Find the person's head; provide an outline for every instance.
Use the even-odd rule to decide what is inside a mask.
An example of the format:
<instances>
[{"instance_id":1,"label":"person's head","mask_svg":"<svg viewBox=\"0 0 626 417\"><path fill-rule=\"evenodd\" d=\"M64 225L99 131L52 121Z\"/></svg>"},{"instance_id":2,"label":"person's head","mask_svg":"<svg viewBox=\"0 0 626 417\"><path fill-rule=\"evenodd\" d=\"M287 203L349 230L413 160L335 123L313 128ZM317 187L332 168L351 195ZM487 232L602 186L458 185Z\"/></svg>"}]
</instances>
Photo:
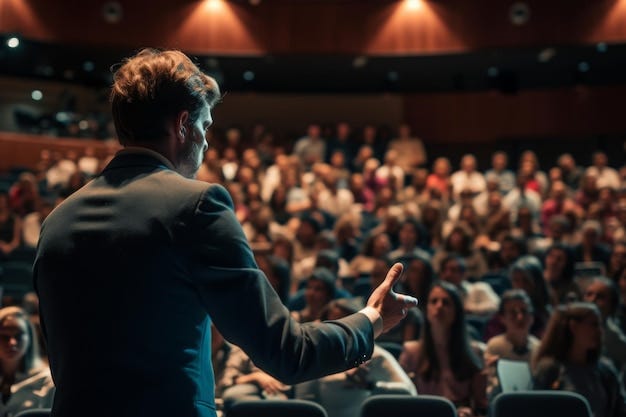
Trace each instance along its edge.
<instances>
[{"instance_id":1,"label":"person's head","mask_svg":"<svg viewBox=\"0 0 626 417\"><path fill-rule=\"evenodd\" d=\"M316 123L313 123L308 126L307 131L307 135L308 137L313 139L317 139L320 137L321 133L321 129L320 125Z\"/></svg>"},{"instance_id":2,"label":"person's head","mask_svg":"<svg viewBox=\"0 0 626 417\"><path fill-rule=\"evenodd\" d=\"M519 258L512 266L510 270L511 284L513 289L517 289L525 291L530 296L534 311L540 313L545 312L550 302L549 290L543 276L543 272L541 262L534 256L530 255L526 255Z\"/></svg>"},{"instance_id":3,"label":"person's head","mask_svg":"<svg viewBox=\"0 0 626 417\"><path fill-rule=\"evenodd\" d=\"M552 281L570 282L573 277L573 260L570 251L566 246L559 244L555 244L548 248L545 255L545 268L546 276Z\"/></svg>"},{"instance_id":4,"label":"person's head","mask_svg":"<svg viewBox=\"0 0 626 417\"><path fill-rule=\"evenodd\" d=\"M460 257L456 255L449 255L442 260L440 264L439 279L443 281L448 282L458 287L465 278L466 268L464 260Z\"/></svg>"},{"instance_id":5,"label":"person's head","mask_svg":"<svg viewBox=\"0 0 626 417\"><path fill-rule=\"evenodd\" d=\"M419 244L421 228L419 224L415 219L410 218L405 220L401 223L398 235L400 245L404 247L411 248Z\"/></svg>"},{"instance_id":6,"label":"person's head","mask_svg":"<svg viewBox=\"0 0 626 417\"><path fill-rule=\"evenodd\" d=\"M220 98L219 88L215 80L205 74L182 52L173 50L160 51L153 49L145 49L128 59L116 70L110 98L114 123L120 143L125 146L140 145L165 151L177 170L184 176L192 177L201 165L203 156L208 146L205 136L207 130L212 123L211 109Z\"/></svg>"},{"instance_id":7,"label":"person's head","mask_svg":"<svg viewBox=\"0 0 626 417\"><path fill-rule=\"evenodd\" d=\"M0 373L2 369L11 368L15 368L23 372L27 372L38 364L40 360L39 347L36 333L26 313L19 307L12 306L0 309Z\"/></svg>"},{"instance_id":8,"label":"person's head","mask_svg":"<svg viewBox=\"0 0 626 417\"><path fill-rule=\"evenodd\" d=\"M479 361L473 353L469 344L462 299L456 287L448 283L437 281L432 286L428 292L426 310L426 319L424 323L422 338L424 346L424 356L423 363L419 370L427 380L439 376L440 368L434 337L443 334L447 342L450 367L456 378L460 380L465 380L469 378L476 372L480 371Z\"/></svg>"},{"instance_id":9,"label":"person's head","mask_svg":"<svg viewBox=\"0 0 626 417\"><path fill-rule=\"evenodd\" d=\"M447 237L444 245L446 250L455 252L461 255L468 255L471 249L472 239L471 231L468 227L461 223L455 225L450 233Z\"/></svg>"},{"instance_id":10,"label":"person's head","mask_svg":"<svg viewBox=\"0 0 626 417\"><path fill-rule=\"evenodd\" d=\"M396 164L398 157L398 152L394 149L388 149L384 156L384 161L385 165L392 166L396 165Z\"/></svg>"},{"instance_id":11,"label":"person's head","mask_svg":"<svg viewBox=\"0 0 626 417\"><path fill-rule=\"evenodd\" d=\"M559 167L563 172L567 172L568 173L572 171L573 171L576 166L575 160L574 159L572 155L568 153L564 153L566 154L563 154L558 158L557 163Z\"/></svg>"},{"instance_id":12,"label":"person's head","mask_svg":"<svg viewBox=\"0 0 626 417\"><path fill-rule=\"evenodd\" d=\"M555 241L561 241L566 234L570 232L570 223L569 219L565 215L559 214L560 215L555 215L550 218L548 226L548 233L551 238Z\"/></svg>"},{"instance_id":13,"label":"person's head","mask_svg":"<svg viewBox=\"0 0 626 417\"><path fill-rule=\"evenodd\" d=\"M583 295L583 301L594 303L598 308L604 320L614 315L619 305L620 293L616 284L611 280L603 276L599 276L593 278L587 286Z\"/></svg>"},{"instance_id":14,"label":"person's head","mask_svg":"<svg viewBox=\"0 0 626 417\"><path fill-rule=\"evenodd\" d=\"M285 236L279 235L274 240L272 243L272 248L271 253L275 256L284 260L290 265L293 263L294 253L294 247L291 239L289 239Z\"/></svg>"},{"instance_id":15,"label":"person's head","mask_svg":"<svg viewBox=\"0 0 626 417\"><path fill-rule=\"evenodd\" d=\"M476 170L477 164L475 156L471 154L467 154L462 157L460 164L461 170L466 171L464 172L470 173L474 172Z\"/></svg>"},{"instance_id":16,"label":"person's head","mask_svg":"<svg viewBox=\"0 0 626 417\"><path fill-rule=\"evenodd\" d=\"M429 290L426 303L427 305L427 312L426 317L430 328L436 327L445 329L450 332L455 325L458 331L458 326L464 326L464 321L463 304L462 299L456 287L446 282L441 282L437 281Z\"/></svg>"},{"instance_id":17,"label":"person's head","mask_svg":"<svg viewBox=\"0 0 626 417\"><path fill-rule=\"evenodd\" d=\"M553 199L557 201L562 202L565 200L566 196L567 188L564 182L562 181L556 181L552 183L550 192Z\"/></svg>"},{"instance_id":18,"label":"person's head","mask_svg":"<svg viewBox=\"0 0 626 417\"><path fill-rule=\"evenodd\" d=\"M420 308L425 305L424 301L428 291L434 280L434 274L430 261L418 255L410 254L411 255L406 255L398 259L405 267L403 286L406 292L418 299Z\"/></svg>"},{"instance_id":19,"label":"person's head","mask_svg":"<svg viewBox=\"0 0 626 417\"><path fill-rule=\"evenodd\" d=\"M529 296L524 290L518 289L513 289L507 291L502 295L498 312L500 320L505 327L507 334L527 337L531 326L533 322L533 306Z\"/></svg>"},{"instance_id":20,"label":"person's head","mask_svg":"<svg viewBox=\"0 0 626 417\"><path fill-rule=\"evenodd\" d=\"M336 276L339 272L339 256L337 252L330 248L320 250L316 256L315 267L322 267L326 268L332 272Z\"/></svg>"},{"instance_id":21,"label":"person's head","mask_svg":"<svg viewBox=\"0 0 626 417\"><path fill-rule=\"evenodd\" d=\"M335 282L335 277L329 269L322 267L316 267L307 280L305 290L305 298L307 306L316 309L320 309L334 298L336 289Z\"/></svg>"},{"instance_id":22,"label":"person's head","mask_svg":"<svg viewBox=\"0 0 626 417\"><path fill-rule=\"evenodd\" d=\"M508 162L508 158L506 153L502 151L498 151L493 154L492 159L492 166L494 170L499 171L506 169Z\"/></svg>"},{"instance_id":23,"label":"person's head","mask_svg":"<svg viewBox=\"0 0 626 417\"><path fill-rule=\"evenodd\" d=\"M322 229L322 225L318 219L314 215L307 213L301 216L299 227L296 232L296 237L298 241L306 247L312 247L315 243L318 235Z\"/></svg>"},{"instance_id":24,"label":"person's head","mask_svg":"<svg viewBox=\"0 0 626 417\"><path fill-rule=\"evenodd\" d=\"M514 262L520 257L526 254L527 251L526 242L525 240L511 235L506 235L501 239L500 252L500 258L503 263L508 266Z\"/></svg>"},{"instance_id":25,"label":"person's head","mask_svg":"<svg viewBox=\"0 0 626 417\"><path fill-rule=\"evenodd\" d=\"M600 312L595 304L584 302L574 302L567 304L561 305L553 311L535 358L535 364L544 357L552 358L558 361L564 362L569 360L572 351L586 351L587 363L595 363L599 358L602 348L602 329Z\"/></svg>"},{"instance_id":26,"label":"person's head","mask_svg":"<svg viewBox=\"0 0 626 417\"><path fill-rule=\"evenodd\" d=\"M370 236L365 241L363 249L363 254L367 256L376 257L381 257L387 254L391 248L391 244L390 239L388 234L384 232L380 232Z\"/></svg>"},{"instance_id":27,"label":"person's head","mask_svg":"<svg viewBox=\"0 0 626 417\"><path fill-rule=\"evenodd\" d=\"M613 273L621 270L626 267L626 241L619 241L614 244L612 248L610 260L609 265L609 270Z\"/></svg>"},{"instance_id":28,"label":"person's head","mask_svg":"<svg viewBox=\"0 0 626 417\"><path fill-rule=\"evenodd\" d=\"M337 320L358 312L364 307L363 299L360 297L355 297L353 298L342 298L333 300L328 303L321 315L321 320Z\"/></svg>"},{"instance_id":29,"label":"person's head","mask_svg":"<svg viewBox=\"0 0 626 417\"><path fill-rule=\"evenodd\" d=\"M582 231L582 244L588 247L592 247L597 244L599 240L602 235L602 227L599 221L595 220L586 220L581 227Z\"/></svg>"},{"instance_id":30,"label":"person's head","mask_svg":"<svg viewBox=\"0 0 626 417\"><path fill-rule=\"evenodd\" d=\"M451 169L451 165L449 160L447 158L443 157L439 157L434 161L433 166L433 173L438 176L441 177L447 177L449 174Z\"/></svg>"},{"instance_id":31,"label":"person's head","mask_svg":"<svg viewBox=\"0 0 626 417\"><path fill-rule=\"evenodd\" d=\"M601 151L597 151L593 153L593 158L592 156L593 164L594 166L600 168L606 167L608 163L608 159L606 154Z\"/></svg>"}]
</instances>

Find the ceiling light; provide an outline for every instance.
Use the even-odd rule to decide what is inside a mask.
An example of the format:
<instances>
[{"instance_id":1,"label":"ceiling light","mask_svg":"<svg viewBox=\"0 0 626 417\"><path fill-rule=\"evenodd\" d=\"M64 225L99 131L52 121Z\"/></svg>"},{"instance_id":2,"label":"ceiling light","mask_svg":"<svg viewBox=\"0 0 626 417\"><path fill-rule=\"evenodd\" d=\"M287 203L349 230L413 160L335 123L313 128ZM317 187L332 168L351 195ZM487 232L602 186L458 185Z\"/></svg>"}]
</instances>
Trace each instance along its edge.
<instances>
[{"instance_id":1,"label":"ceiling light","mask_svg":"<svg viewBox=\"0 0 626 417\"><path fill-rule=\"evenodd\" d=\"M43 97L43 93L39 90L33 90L31 93L31 98L36 101L40 101Z\"/></svg>"},{"instance_id":2,"label":"ceiling light","mask_svg":"<svg viewBox=\"0 0 626 417\"><path fill-rule=\"evenodd\" d=\"M10 48L16 48L19 46L20 42L19 38L17 37L12 37L7 40L7 46Z\"/></svg>"},{"instance_id":3,"label":"ceiling light","mask_svg":"<svg viewBox=\"0 0 626 417\"><path fill-rule=\"evenodd\" d=\"M406 5L407 9L412 10L417 10L421 8L422 6L422 1L420 0L406 0Z\"/></svg>"}]
</instances>

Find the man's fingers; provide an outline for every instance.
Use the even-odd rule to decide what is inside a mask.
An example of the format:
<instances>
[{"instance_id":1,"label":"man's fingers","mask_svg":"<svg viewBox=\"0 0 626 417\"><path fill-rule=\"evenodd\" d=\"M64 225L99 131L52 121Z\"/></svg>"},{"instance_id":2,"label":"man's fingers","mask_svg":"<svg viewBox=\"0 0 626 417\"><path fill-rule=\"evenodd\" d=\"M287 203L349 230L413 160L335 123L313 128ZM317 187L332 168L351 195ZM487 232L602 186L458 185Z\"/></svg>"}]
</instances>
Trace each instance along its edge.
<instances>
[{"instance_id":1,"label":"man's fingers","mask_svg":"<svg viewBox=\"0 0 626 417\"><path fill-rule=\"evenodd\" d=\"M413 307L418 305L418 300L414 297L404 294L396 294L396 300L403 302L407 306L404 308L408 308Z\"/></svg>"},{"instance_id":2,"label":"man's fingers","mask_svg":"<svg viewBox=\"0 0 626 417\"><path fill-rule=\"evenodd\" d=\"M395 263L390 269L387 274L383 284L389 286L389 288L392 288L399 279L403 271L403 265L400 263Z\"/></svg>"}]
</instances>

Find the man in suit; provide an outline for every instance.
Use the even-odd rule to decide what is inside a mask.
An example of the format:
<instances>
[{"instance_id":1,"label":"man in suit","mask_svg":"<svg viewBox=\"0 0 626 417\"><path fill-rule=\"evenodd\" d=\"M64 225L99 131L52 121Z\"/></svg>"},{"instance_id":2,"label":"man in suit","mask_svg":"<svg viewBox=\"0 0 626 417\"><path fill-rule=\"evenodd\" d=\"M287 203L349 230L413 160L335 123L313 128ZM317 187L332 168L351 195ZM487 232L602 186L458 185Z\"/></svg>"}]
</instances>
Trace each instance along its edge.
<instances>
[{"instance_id":1,"label":"man in suit","mask_svg":"<svg viewBox=\"0 0 626 417\"><path fill-rule=\"evenodd\" d=\"M57 387L52 415L56 417L215 416L211 362L210 324L212 320L228 340L242 348L261 369L288 384L346 370L370 359L374 338L395 325L417 301L390 290L403 271L400 263L391 268L384 283L373 294L363 310L344 319L326 323L299 325L291 317L257 265L233 210L232 201L223 187L193 180L208 146L205 133L212 122L211 109L221 96L215 80L203 74L185 55L177 51L144 50L124 63L116 72L111 97L114 121L120 142L125 147L94 180L71 196L48 216L43 226L34 268L35 283L40 299L42 325L48 345L52 374Z\"/></svg>"}]
</instances>

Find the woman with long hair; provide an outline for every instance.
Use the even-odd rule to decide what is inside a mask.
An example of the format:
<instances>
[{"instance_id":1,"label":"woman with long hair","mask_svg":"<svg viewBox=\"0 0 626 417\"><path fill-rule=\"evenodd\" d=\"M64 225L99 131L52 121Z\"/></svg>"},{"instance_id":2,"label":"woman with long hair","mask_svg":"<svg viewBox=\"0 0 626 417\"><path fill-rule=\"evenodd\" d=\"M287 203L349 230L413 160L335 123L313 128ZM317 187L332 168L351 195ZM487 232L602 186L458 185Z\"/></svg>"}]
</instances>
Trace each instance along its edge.
<instances>
[{"instance_id":1,"label":"woman with long hair","mask_svg":"<svg viewBox=\"0 0 626 417\"><path fill-rule=\"evenodd\" d=\"M0 416L5 417L14 415L24 410L34 408L48 408L52 406L54 387L49 368L40 354L37 335L26 313L20 307L5 307L0 310L0 393L2 401L0 403Z\"/></svg>"},{"instance_id":2,"label":"woman with long hair","mask_svg":"<svg viewBox=\"0 0 626 417\"><path fill-rule=\"evenodd\" d=\"M581 299L580 289L574 280L574 259L572 251L569 247L557 243L546 249L544 260L544 278L548 284L554 304L558 304Z\"/></svg>"},{"instance_id":3,"label":"woman with long hair","mask_svg":"<svg viewBox=\"0 0 626 417\"><path fill-rule=\"evenodd\" d=\"M542 265L537 257L530 255L526 255L521 257L511 266L509 274L511 284L513 289L523 290L529 297L532 303L533 317L532 325L529 332L536 337L541 338L549 319L552 308L552 302L547 284L543 277ZM498 316L494 316L487 324L484 335L484 339L488 340L495 336L505 332L505 327Z\"/></svg>"},{"instance_id":4,"label":"woman with long hair","mask_svg":"<svg viewBox=\"0 0 626 417\"><path fill-rule=\"evenodd\" d=\"M593 417L617 417L626 415L626 405L623 392L623 386L613 366L607 361L600 359L603 337L601 315L596 305L591 303L575 302L565 305L561 305L554 311L533 362L533 370L534 388L541 390L551 389L573 391L582 395L589 401Z\"/></svg>"},{"instance_id":5,"label":"woman with long hair","mask_svg":"<svg viewBox=\"0 0 626 417\"><path fill-rule=\"evenodd\" d=\"M471 345L468 337L462 300L458 290L451 284L444 282L436 282L431 288L428 294L425 320L421 340L406 342L399 360L400 364L412 379L419 394L443 396L455 403L459 416L484 415L487 406L486 389L486 376L482 373L481 351Z\"/></svg>"}]
</instances>

